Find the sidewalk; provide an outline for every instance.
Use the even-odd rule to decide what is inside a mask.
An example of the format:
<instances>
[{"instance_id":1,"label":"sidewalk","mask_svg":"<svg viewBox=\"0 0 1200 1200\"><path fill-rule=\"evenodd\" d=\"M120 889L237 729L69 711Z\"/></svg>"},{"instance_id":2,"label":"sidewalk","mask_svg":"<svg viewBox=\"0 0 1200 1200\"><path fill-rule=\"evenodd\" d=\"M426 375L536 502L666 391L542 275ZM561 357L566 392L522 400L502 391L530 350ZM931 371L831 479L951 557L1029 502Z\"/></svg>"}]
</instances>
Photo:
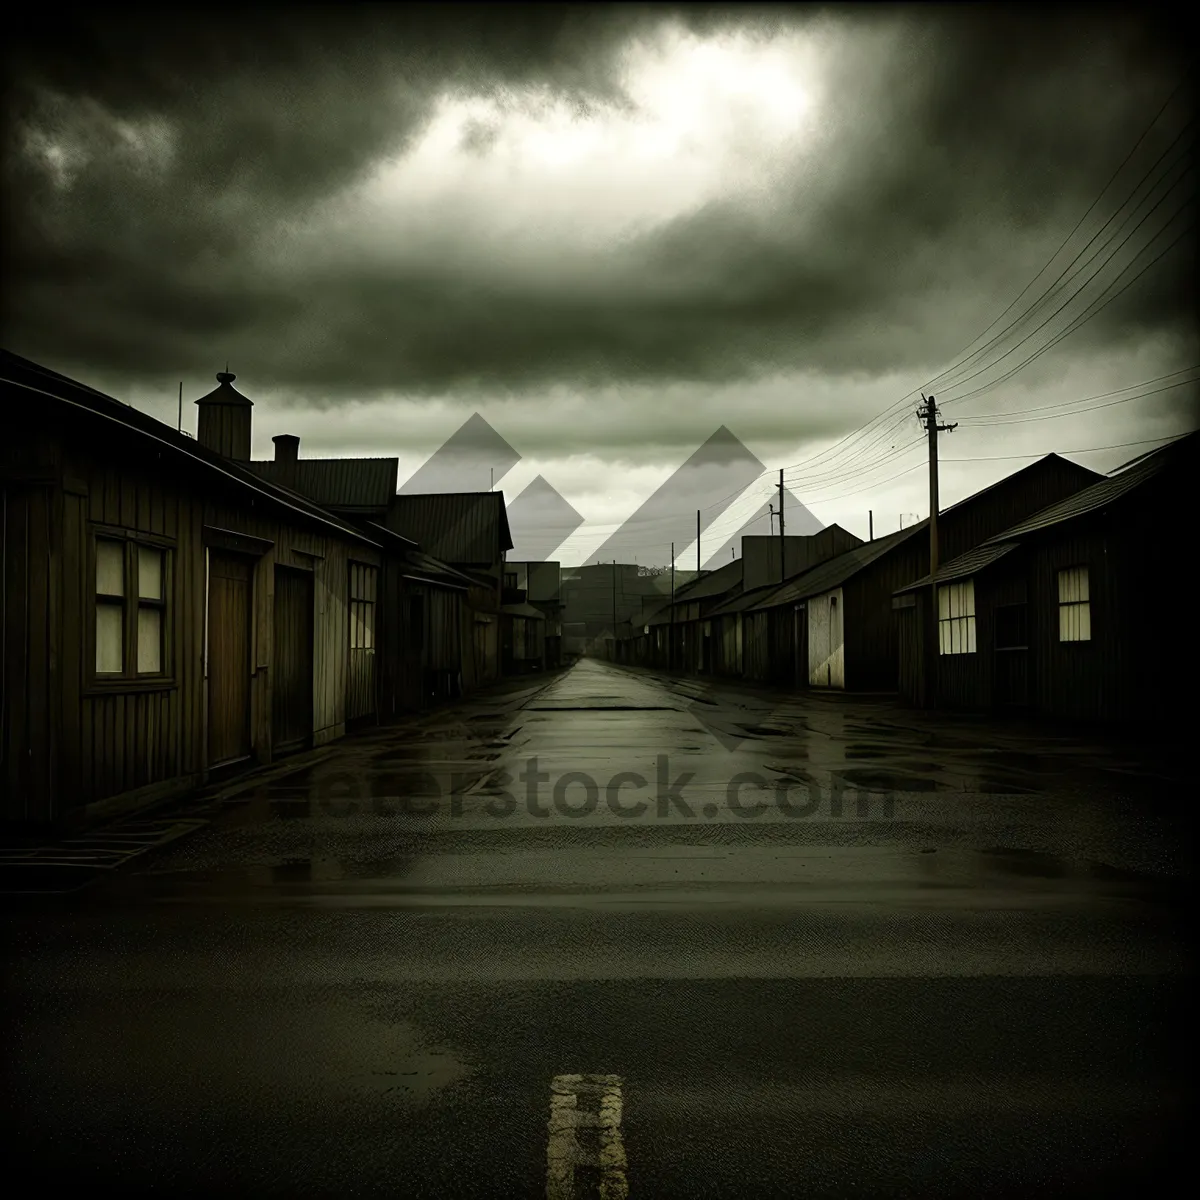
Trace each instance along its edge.
<instances>
[{"instance_id":1,"label":"sidewalk","mask_svg":"<svg viewBox=\"0 0 1200 1200\"><path fill-rule=\"evenodd\" d=\"M297 754L230 779L150 805L56 838L6 835L0 846L0 898L73 896L117 870L208 825L225 805L265 785L304 771L372 738L406 732L417 735L434 726L459 720L464 707L469 707L474 718L521 705L564 674L565 669L502 679L462 700L404 716L385 725L369 726L319 748Z\"/></svg>"}]
</instances>

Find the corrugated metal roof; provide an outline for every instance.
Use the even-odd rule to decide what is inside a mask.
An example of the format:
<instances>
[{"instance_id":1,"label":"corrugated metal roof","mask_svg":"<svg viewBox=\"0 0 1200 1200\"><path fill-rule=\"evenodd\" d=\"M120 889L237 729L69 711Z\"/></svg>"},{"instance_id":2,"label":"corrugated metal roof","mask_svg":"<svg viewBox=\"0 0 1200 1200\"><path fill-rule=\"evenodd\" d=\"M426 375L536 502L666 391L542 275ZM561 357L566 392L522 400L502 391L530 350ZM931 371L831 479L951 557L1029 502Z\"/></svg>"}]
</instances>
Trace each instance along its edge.
<instances>
[{"instance_id":1,"label":"corrugated metal roof","mask_svg":"<svg viewBox=\"0 0 1200 1200\"><path fill-rule=\"evenodd\" d=\"M501 606L500 613L508 615L522 617L539 620L545 620L545 614L541 612L527 603L522 603L518 604Z\"/></svg>"},{"instance_id":2,"label":"corrugated metal roof","mask_svg":"<svg viewBox=\"0 0 1200 1200\"><path fill-rule=\"evenodd\" d=\"M300 459L294 464L274 460L254 461L247 464L257 475L288 486L308 496L317 504L346 509L386 511L396 493L399 458L330 458L326 459Z\"/></svg>"},{"instance_id":3,"label":"corrugated metal roof","mask_svg":"<svg viewBox=\"0 0 1200 1200\"><path fill-rule=\"evenodd\" d=\"M940 567L937 573L937 583L944 583L973 576L985 569L1016 548L1016 543L1004 543L998 544L984 543ZM927 576L892 593L898 595L931 587L934 581L932 574Z\"/></svg>"},{"instance_id":4,"label":"corrugated metal roof","mask_svg":"<svg viewBox=\"0 0 1200 1200\"><path fill-rule=\"evenodd\" d=\"M701 577L688 586L686 591L676 591L676 603L685 599L689 603L721 596L735 586L741 586L743 565L742 560L732 560L731 562Z\"/></svg>"},{"instance_id":5,"label":"corrugated metal roof","mask_svg":"<svg viewBox=\"0 0 1200 1200\"><path fill-rule=\"evenodd\" d=\"M301 516L317 522L359 543L379 548L379 543L355 526L316 504L307 497L262 478L246 468L246 463L220 455L148 414L96 390L6 350L0 350L1 381L32 389L68 405L82 409L169 449L217 476L267 498Z\"/></svg>"},{"instance_id":6,"label":"corrugated metal roof","mask_svg":"<svg viewBox=\"0 0 1200 1200\"><path fill-rule=\"evenodd\" d=\"M751 607L755 610L771 608L798 602L841 586L869 564L928 526L928 518L911 526L862 545L812 568L773 590Z\"/></svg>"},{"instance_id":7,"label":"corrugated metal roof","mask_svg":"<svg viewBox=\"0 0 1200 1200\"><path fill-rule=\"evenodd\" d=\"M383 539L392 544L402 546L405 550L416 549L416 543L400 534L388 529L384 526L375 521L363 520L362 525L373 536Z\"/></svg>"},{"instance_id":8,"label":"corrugated metal roof","mask_svg":"<svg viewBox=\"0 0 1200 1200\"><path fill-rule=\"evenodd\" d=\"M732 599L718 606L709 613L708 617L716 617L735 614L746 611L754 606L773 591L778 590L781 585L777 583L773 583L756 588L748 592L743 592Z\"/></svg>"},{"instance_id":9,"label":"corrugated metal roof","mask_svg":"<svg viewBox=\"0 0 1200 1200\"><path fill-rule=\"evenodd\" d=\"M716 570L705 573L675 593L674 604L668 596L665 605L642 623L653 626L672 622L672 610L707 599L718 598L741 586L742 560L735 560ZM675 620L681 619L676 615Z\"/></svg>"},{"instance_id":10,"label":"corrugated metal roof","mask_svg":"<svg viewBox=\"0 0 1200 1200\"><path fill-rule=\"evenodd\" d=\"M1174 460L1174 456L1182 445L1194 453L1198 445L1197 434L1192 433L1171 443L1138 460L1115 475L1104 479L1043 510L1026 520L985 541L985 546L1020 538L1106 508L1159 474Z\"/></svg>"},{"instance_id":11,"label":"corrugated metal roof","mask_svg":"<svg viewBox=\"0 0 1200 1200\"><path fill-rule=\"evenodd\" d=\"M405 551L405 558L410 568L409 577L419 578L437 584L464 590L474 585L474 581L434 557L415 548Z\"/></svg>"},{"instance_id":12,"label":"corrugated metal roof","mask_svg":"<svg viewBox=\"0 0 1200 1200\"><path fill-rule=\"evenodd\" d=\"M393 497L385 522L387 526L417 541L426 551L447 562L462 564L492 564L500 551L512 549L513 545L502 492L477 493L400 494Z\"/></svg>"}]
</instances>

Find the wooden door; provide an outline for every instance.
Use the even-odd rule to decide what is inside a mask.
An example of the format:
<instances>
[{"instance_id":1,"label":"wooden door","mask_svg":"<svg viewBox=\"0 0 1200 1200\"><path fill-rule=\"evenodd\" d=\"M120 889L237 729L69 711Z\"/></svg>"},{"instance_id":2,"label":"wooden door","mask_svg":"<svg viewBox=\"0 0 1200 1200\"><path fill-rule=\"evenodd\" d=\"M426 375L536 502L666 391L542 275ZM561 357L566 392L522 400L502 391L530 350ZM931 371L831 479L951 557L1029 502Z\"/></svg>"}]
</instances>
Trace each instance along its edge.
<instances>
[{"instance_id":1,"label":"wooden door","mask_svg":"<svg viewBox=\"0 0 1200 1200\"><path fill-rule=\"evenodd\" d=\"M313 625L314 597L311 573L276 566L273 625L272 694L272 749L275 756L304 748L313 731Z\"/></svg>"},{"instance_id":2,"label":"wooden door","mask_svg":"<svg viewBox=\"0 0 1200 1200\"><path fill-rule=\"evenodd\" d=\"M1029 645L1027 608L1025 604L1011 604L996 607L993 618L994 664L994 704L1000 708L1026 708L1029 702Z\"/></svg>"},{"instance_id":3,"label":"wooden door","mask_svg":"<svg viewBox=\"0 0 1200 1200\"><path fill-rule=\"evenodd\" d=\"M252 748L250 729L251 669L251 585L253 561L250 557L211 551L209 564L208 631L208 735L209 767L217 767L248 758Z\"/></svg>"},{"instance_id":4,"label":"wooden door","mask_svg":"<svg viewBox=\"0 0 1200 1200\"><path fill-rule=\"evenodd\" d=\"M350 604L349 639L349 669L347 691L347 722L367 720L377 715L376 661L376 629L377 569L371 565L351 562L349 588Z\"/></svg>"}]
</instances>

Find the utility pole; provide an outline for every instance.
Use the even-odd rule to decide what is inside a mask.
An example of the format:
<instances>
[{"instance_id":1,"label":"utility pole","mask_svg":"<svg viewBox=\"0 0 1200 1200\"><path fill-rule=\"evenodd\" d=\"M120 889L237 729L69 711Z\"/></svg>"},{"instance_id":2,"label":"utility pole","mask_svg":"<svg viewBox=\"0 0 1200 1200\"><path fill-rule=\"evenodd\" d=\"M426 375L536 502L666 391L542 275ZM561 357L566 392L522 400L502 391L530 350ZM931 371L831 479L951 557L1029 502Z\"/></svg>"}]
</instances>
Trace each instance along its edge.
<instances>
[{"instance_id":1,"label":"utility pole","mask_svg":"<svg viewBox=\"0 0 1200 1200\"><path fill-rule=\"evenodd\" d=\"M182 392L183 384L181 380L179 387L178 423L178 431L182 432L182 399L183 401Z\"/></svg>"},{"instance_id":2,"label":"utility pole","mask_svg":"<svg viewBox=\"0 0 1200 1200\"><path fill-rule=\"evenodd\" d=\"M617 560L613 560L612 571L612 611L613 633L613 655L615 660L616 652L617 628L617 603L616 599L617 591L616 585L617 577Z\"/></svg>"},{"instance_id":3,"label":"utility pole","mask_svg":"<svg viewBox=\"0 0 1200 1200\"><path fill-rule=\"evenodd\" d=\"M697 510L696 518L697 520L697 577L699 577L701 570L701 510Z\"/></svg>"},{"instance_id":4,"label":"utility pole","mask_svg":"<svg viewBox=\"0 0 1200 1200\"><path fill-rule=\"evenodd\" d=\"M939 506L937 433L954 431L958 424L939 424L935 397L922 395L923 405L917 414L925 427L928 436L929 454L930 515L929 522L930 544L930 612L928 626L929 643L925 661L929 665L925 693L926 704L932 707L937 703L937 676L939 619L937 573L939 566L938 524Z\"/></svg>"},{"instance_id":5,"label":"utility pole","mask_svg":"<svg viewBox=\"0 0 1200 1200\"><path fill-rule=\"evenodd\" d=\"M929 450L930 526L930 574L936 575L939 563L938 556L938 521L939 503L938 478L938 450L937 433L942 432L950 432L957 428L957 424L939 424L935 398L931 396L926 399L923 394L924 407L918 410L918 415L927 430Z\"/></svg>"},{"instance_id":6,"label":"utility pole","mask_svg":"<svg viewBox=\"0 0 1200 1200\"><path fill-rule=\"evenodd\" d=\"M869 510L869 541L873 541L873 510Z\"/></svg>"},{"instance_id":7,"label":"utility pole","mask_svg":"<svg viewBox=\"0 0 1200 1200\"><path fill-rule=\"evenodd\" d=\"M675 556L674 543L671 543L671 599L668 653L668 670L673 670L674 658L674 622L675 612L674 608L675 598Z\"/></svg>"},{"instance_id":8,"label":"utility pole","mask_svg":"<svg viewBox=\"0 0 1200 1200\"><path fill-rule=\"evenodd\" d=\"M782 467L779 472L779 529L781 561L780 566L780 581L783 582L786 574L785 569L784 511L784 472Z\"/></svg>"}]
</instances>

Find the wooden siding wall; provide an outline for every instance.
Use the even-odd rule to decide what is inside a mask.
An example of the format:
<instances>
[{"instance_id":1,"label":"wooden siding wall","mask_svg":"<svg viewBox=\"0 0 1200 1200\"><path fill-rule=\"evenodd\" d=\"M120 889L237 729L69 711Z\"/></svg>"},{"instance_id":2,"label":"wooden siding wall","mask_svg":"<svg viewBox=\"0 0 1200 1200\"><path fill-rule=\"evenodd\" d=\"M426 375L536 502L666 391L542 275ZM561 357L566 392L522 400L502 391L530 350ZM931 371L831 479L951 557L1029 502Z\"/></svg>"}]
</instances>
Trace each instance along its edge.
<instances>
[{"instance_id":1,"label":"wooden siding wall","mask_svg":"<svg viewBox=\"0 0 1200 1200\"><path fill-rule=\"evenodd\" d=\"M77 629L76 636L65 639L61 719L64 750L60 785L63 807L88 804L174 779L199 779L207 760L207 720L202 673L205 571L202 543L203 500L180 487L159 460L138 462L111 440L101 437L95 444L69 447L64 493L64 632ZM167 679L148 683L91 683L93 661L91 550L96 525L161 539L168 551L166 590L168 610Z\"/></svg>"},{"instance_id":2,"label":"wooden siding wall","mask_svg":"<svg viewBox=\"0 0 1200 1200\"><path fill-rule=\"evenodd\" d=\"M927 619L927 598L921 594L911 597L913 604L895 610L899 655L899 668L898 687L900 698L910 704L922 707L927 703L925 654L926 636L924 623Z\"/></svg>"},{"instance_id":3,"label":"wooden siding wall","mask_svg":"<svg viewBox=\"0 0 1200 1200\"><path fill-rule=\"evenodd\" d=\"M819 596L807 598L806 611L808 618L808 671L810 687L841 689L846 687L845 656L845 633L847 624L843 589L839 588ZM831 600L836 600L837 617L833 615Z\"/></svg>"},{"instance_id":4,"label":"wooden siding wall","mask_svg":"<svg viewBox=\"0 0 1200 1200\"><path fill-rule=\"evenodd\" d=\"M207 525L271 541L273 549L254 560L251 636L253 750L259 761L271 760L271 668L275 563L312 571L316 595L314 663L314 744L325 742L344 732L346 694L348 542L314 528L291 524L265 500L237 490L236 499L215 490L210 476L196 476L103 431L85 433L81 432L65 446L61 508L61 610L43 605L61 638L60 677L54 720L45 724L58 732L56 795L59 811L170 784L185 786L198 781L207 769L206 700L203 664L206 607L204 530ZM161 679L92 682L93 631L91 549L94 532L102 526L147 538L167 550L167 674Z\"/></svg>"},{"instance_id":5,"label":"wooden siding wall","mask_svg":"<svg viewBox=\"0 0 1200 1200\"><path fill-rule=\"evenodd\" d=\"M197 433L200 444L222 455L244 461L249 460L251 451L252 419L253 410L248 406L216 404L199 405Z\"/></svg>"},{"instance_id":6,"label":"wooden siding wall","mask_svg":"<svg viewBox=\"0 0 1200 1200\"><path fill-rule=\"evenodd\" d=\"M57 636L61 558L60 524L62 499L56 487L40 484L8 483L0 487L0 580L3 589L3 622L0 645L0 819L17 824L48 824L53 816L53 801L60 771L60 755L54 715L58 702L63 647Z\"/></svg>"},{"instance_id":7,"label":"wooden siding wall","mask_svg":"<svg viewBox=\"0 0 1200 1200\"><path fill-rule=\"evenodd\" d=\"M845 642L845 688L862 691L897 691L899 687L899 636L891 601L894 591L927 574L929 567L928 534L919 534L874 562L844 586L843 634Z\"/></svg>"},{"instance_id":8,"label":"wooden siding wall","mask_svg":"<svg viewBox=\"0 0 1200 1200\"><path fill-rule=\"evenodd\" d=\"M1108 570L1105 530L1099 525L1067 531L1032 550L1032 594L1037 598L1028 615L1036 665L1033 685L1038 712L1084 721L1116 719L1129 715L1129 701L1121 685L1128 676L1127 653L1167 652L1153 642L1127 647L1123 646L1112 571ZM1058 571L1073 566L1087 566L1089 580L1091 640L1083 642L1059 642Z\"/></svg>"},{"instance_id":9,"label":"wooden siding wall","mask_svg":"<svg viewBox=\"0 0 1200 1200\"><path fill-rule=\"evenodd\" d=\"M743 615L743 654L744 674L747 679L758 681L767 681L770 672L769 649L769 627L767 611L752 611Z\"/></svg>"},{"instance_id":10,"label":"wooden siding wall","mask_svg":"<svg viewBox=\"0 0 1200 1200\"><path fill-rule=\"evenodd\" d=\"M1067 460L1056 458L1037 463L1020 477L1003 480L991 491L959 509L947 511L939 515L939 559L946 563L1032 515L1096 482L1098 476ZM922 576L915 575L896 584L900 588ZM922 574L928 571L928 558ZM928 534L924 538L927 547Z\"/></svg>"}]
</instances>

